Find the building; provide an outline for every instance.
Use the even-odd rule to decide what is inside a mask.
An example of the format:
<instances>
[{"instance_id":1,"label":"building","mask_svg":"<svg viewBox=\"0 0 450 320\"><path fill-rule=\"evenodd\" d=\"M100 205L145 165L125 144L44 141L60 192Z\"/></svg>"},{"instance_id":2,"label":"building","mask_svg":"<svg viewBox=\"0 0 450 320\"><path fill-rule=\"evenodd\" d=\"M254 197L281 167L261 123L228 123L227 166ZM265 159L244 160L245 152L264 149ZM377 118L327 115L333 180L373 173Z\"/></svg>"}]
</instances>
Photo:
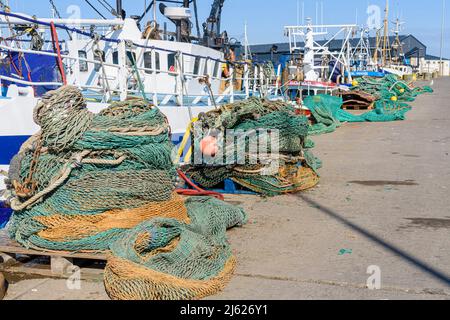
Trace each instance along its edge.
<instances>
[{"instance_id":1,"label":"building","mask_svg":"<svg viewBox=\"0 0 450 320\"><path fill-rule=\"evenodd\" d=\"M437 72L441 75L441 71L443 76L450 76L450 60L448 59L443 59L441 64L440 57L435 56L431 55L426 55L420 62L420 72L423 73L432 73Z\"/></svg>"},{"instance_id":2,"label":"building","mask_svg":"<svg viewBox=\"0 0 450 320\"><path fill-rule=\"evenodd\" d=\"M276 43L274 44L263 44L250 46L251 52L255 61L260 62L267 61L271 61L278 64L282 59L283 56L290 56L290 48L289 43ZM424 44L414 36L410 34L411 35L403 35L399 36L403 52L410 65L418 70L421 66L421 62L424 62L427 55L427 46ZM340 52L342 45L342 40L337 39L330 42L329 49L331 52L335 51ZM375 49L377 40L376 37L370 37L369 42L370 48L373 53ZM352 47L356 47L360 40L357 36L349 41ZM391 44L395 42L395 37L391 36L389 40ZM316 41L322 46L326 41L326 40Z\"/></svg>"}]
</instances>

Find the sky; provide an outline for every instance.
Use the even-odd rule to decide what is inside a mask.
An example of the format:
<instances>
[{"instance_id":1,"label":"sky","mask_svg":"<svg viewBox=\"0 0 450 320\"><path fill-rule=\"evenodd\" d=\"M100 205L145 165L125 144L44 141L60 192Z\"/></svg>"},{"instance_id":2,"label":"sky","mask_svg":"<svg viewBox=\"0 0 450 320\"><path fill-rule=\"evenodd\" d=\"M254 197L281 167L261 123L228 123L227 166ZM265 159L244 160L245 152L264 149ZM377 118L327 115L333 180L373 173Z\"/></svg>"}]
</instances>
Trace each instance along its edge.
<instances>
[{"instance_id":1,"label":"sky","mask_svg":"<svg viewBox=\"0 0 450 320\"><path fill-rule=\"evenodd\" d=\"M223 11L223 29L228 31L229 36L242 41L244 33L244 24L248 24L248 36L250 44L274 43L288 41L284 36L283 27L287 25L296 25L299 19L301 24L302 17L309 17L316 21L316 10L318 6L318 18L320 23L321 12L320 7L323 2L323 23L328 24L352 24L365 25L368 18L367 10L369 6L376 5L381 9L381 18L384 14L385 0L265 0L226 0ZM413 34L428 47L428 54L439 56L440 52L441 27L442 21L442 0L390 0L390 21L400 18L404 23L401 34ZM10 0L10 4L13 10L44 17L50 17L50 9L49 0ZM80 6L81 18L94 18L99 16L82 0L53 0L63 17L68 17L67 9L72 5ZM444 36L445 44L443 51L444 57L450 58L450 1L446 0L446 19ZM139 14L143 11L145 4L152 0L122 0L129 14ZM209 14L213 0L198 0L200 22L205 21ZM88 0L99 8L105 15L109 14L99 5L98 0ZM105 0L114 5L116 0Z\"/></svg>"}]
</instances>

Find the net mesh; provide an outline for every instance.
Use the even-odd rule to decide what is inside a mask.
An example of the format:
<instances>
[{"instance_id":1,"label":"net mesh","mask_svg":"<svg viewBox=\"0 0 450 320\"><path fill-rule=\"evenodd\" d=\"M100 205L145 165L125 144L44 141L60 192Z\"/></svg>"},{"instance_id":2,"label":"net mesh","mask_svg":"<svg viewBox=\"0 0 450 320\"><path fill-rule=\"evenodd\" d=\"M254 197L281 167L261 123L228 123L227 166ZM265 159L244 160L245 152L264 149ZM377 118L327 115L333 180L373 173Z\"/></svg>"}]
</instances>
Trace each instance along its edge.
<instances>
[{"instance_id":1,"label":"net mesh","mask_svg":"<svg viewBox=\"0 0 450 320\"><path fill-rule=\"evenodd\" d=\"M200 116L198 122L192 131L193 153L191 164L186 171L191 179L203 187L212 188L230 179L243 186L262 195L271 196L304 190L315 186L320 181L316 171L321 165L320 160L314 157L310 150L312 146L307 138L309 127L308 119L287 103L276 101L269 101L256 98L252 98L245 101L229 104ZM204 135L198 135L197 132L212 132L223 137L223 150L212 158L204 157L200 163L195 156L203 153L202 146ZM241 138L228 138L227 133L231 130L235 133L241 133ZM228 156L231 149L231 161Z\"/></svg>"},{"instance_id":2,"label":"net mesh","mask_svg":"<svg viewBox=\"0 0 450 320\"><path fill-rule=\"evenodd\" d=\"M310 109L313 121L309 131L309 135L316 135L334 132L344 122L384 122L404 120L407 112L411 110L411 106L407 103L414 101L417 96L424 93L433 93L432 87L415 88L403 81L398 80L395 75L388 75L378 80L374 78L364 77L356 79L358 85L351 88L356 92L364 92L373 95L376 99L373 110L360 115L353 114L342 109L343 101L341 97L325 95L308 96L303 100L304 105Z\"/></svg>"},{"instance_id":3,"label":"net mesh","mask_svg":"<svg viewBox=\"0 0 450 320\"><path fill-rule=\"evenodd\" d=\"M174 219L156 219L142 224L125 234L111 246L111 251L114 257L109 260L105 272L105 288L112 299L157 300L199 299L212 294L222 289L229 280L234 269L236 262L226 238L226 229L244 224L247 218L242 210L224 203L215 199L199 197L187 200L186 205L189 217L191 223L187 224Z\"/></svg>"},{"instance_id":4,"label":"net mesh","mask_svg":"<svg viewBox=\"0 0 450 320\"><path fill-rule=\"evenodd\" d=\"M35 109L34 119L43 129L26 142L11 163L8 182L8 198L14 213L8 227L9 236L28 248L52 251L109 252L108 266L105 272L105 286L111 297L117 299L177 299L200 298L222 289L230 278L236 262L226 239L226 229L246 223L245 213L240 209L215 199L182 197L176 192L177 172L172 160L173 147L166 117L157 109L143 100L135 99L115 103L96 115L88 111L83 98L76 88L65 86L46 95Z\"/></svg>"}]
</instances>

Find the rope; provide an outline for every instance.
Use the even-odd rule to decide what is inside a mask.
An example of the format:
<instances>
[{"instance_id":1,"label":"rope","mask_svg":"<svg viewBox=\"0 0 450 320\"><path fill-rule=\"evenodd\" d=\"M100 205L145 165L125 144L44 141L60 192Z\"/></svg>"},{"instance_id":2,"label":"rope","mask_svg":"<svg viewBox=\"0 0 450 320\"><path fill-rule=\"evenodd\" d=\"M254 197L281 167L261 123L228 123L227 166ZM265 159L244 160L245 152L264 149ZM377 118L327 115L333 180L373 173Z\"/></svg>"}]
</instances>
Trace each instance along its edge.
<instances>
[{"instance_id":1,"label":"rope","mask_svg":"<svg viewBox=\"0 0 450 320\"><path fill-rule=\"evenodd\" d=\"M54 22L51 22L50 26L51 28L52 39L54 48L58 56L57 59L58 67L60 71L62 79L63 84L67 86L67 80L62 60L60 47L56 28Z\"/></svg>"},{"instance_id":2,"label":"rope","mask_svg":"<svg viewBox=\"0 0 450 320\"><path fill-rule=\"evenodd\" d=\"M207 191L199 187L186 176L182 171L178 169L177 172L180 177L191 187L195 189L194 190L184 189L178 189L176 193L187 196L213 196L213 197L218 199L224 201L224 197L222 194L212 191Z\"/></svg>"},{"instance_id":3,"label":"rope","mask_svg":"<svg viewBox=\"0 0 450 320\"><path fill-rule=\"evenodd\" d=\"M74 162L66 164L64 169L61 173L59 178L46 188L32 197L26 201L22 203L16 198L12 199L11 204L11 208L15 211L21 211L25 209L34 204L40 200L45 196L53 191L63 184L69 177L73 169L77 167L82 159L79 159ZM91 152L81 152L76 158L81 158L89 154Z\"/></svg>"}]
</instances>

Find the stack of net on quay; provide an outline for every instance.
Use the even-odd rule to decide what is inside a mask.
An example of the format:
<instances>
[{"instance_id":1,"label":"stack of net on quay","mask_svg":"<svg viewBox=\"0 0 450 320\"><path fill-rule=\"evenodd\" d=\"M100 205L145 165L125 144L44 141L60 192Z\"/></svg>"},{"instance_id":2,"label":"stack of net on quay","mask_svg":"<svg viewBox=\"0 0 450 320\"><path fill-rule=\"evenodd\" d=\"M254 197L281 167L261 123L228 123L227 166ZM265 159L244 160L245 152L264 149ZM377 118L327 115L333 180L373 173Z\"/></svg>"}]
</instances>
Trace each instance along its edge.
<instances>
[{"instance_id":1,"label":"stack of net on quay","mask_svg":"<svg viewBox=\"0 0 450 320\"><path fill-rule=\"evenodd\" d=\"M416 97L421 94L433 92L432 88L427 86L420 88L419 87L413 88L407 83L398 79L393 75L388 75L378 80L368 77L363 77L356 80L356 85L351 88L352 92L356 93L353 97L362 96L364 101L371 101L373 96L373 106L372 110L360 115L353 114L342 109L344 102L343 98L339 97L326 95L308 96L303 102L306 107L310 109L312 123L309 133L311 135L316 135L334 132L342 123L351 122L384 122L404 120L407 112L411 110L409 103L415 101Z\"/></svg>"},{"instance_id":2,"label":"stack of net on quay","mask_svg":"<svg viewBox=\"0 0 450 320\"><path fill-rule=\"evenodd\" d=\"M65 86L46 95L35 109L34 116L36 123L41 126L41 131L26 142L11 163L8 181L8 198L14 213L8 226L9 236L27 248L51 251L108 252L109 257L105 272L105 286L112 299L197 299L216 292L224 287L233 272L235 260L225 237L228 228L245 224L246 216L243 210L213 198L206 197L186 198L176 193L177 173L171 157L173 149L167 118L157 109L142 99L133 99L122 102L116 102L96 115L89 111L81 94L75 87Z\"/></svg>"},{"instance_id":3,"label":"stack of net on quay","mask_svg":"<svg viewBox=\"0 0 450 320\"><path fill-rule=\"evenodd\" d=\"M320 161L312 155L310 150L312 146L308 138L308 119L292 106L283 102L273 102L256 98L252 98L245 101L225 105L218 109L200 115L197 122L192 126L191 135L193 150L190 163L185 170L190 178L196 183L205 188L213 188L221 186L226 179L230 179L239 185L254 192L266 196L272 196L288 193L293 193L314 187L319 181L317 170L321 165Z\"/></svg>"}]
</instances>

